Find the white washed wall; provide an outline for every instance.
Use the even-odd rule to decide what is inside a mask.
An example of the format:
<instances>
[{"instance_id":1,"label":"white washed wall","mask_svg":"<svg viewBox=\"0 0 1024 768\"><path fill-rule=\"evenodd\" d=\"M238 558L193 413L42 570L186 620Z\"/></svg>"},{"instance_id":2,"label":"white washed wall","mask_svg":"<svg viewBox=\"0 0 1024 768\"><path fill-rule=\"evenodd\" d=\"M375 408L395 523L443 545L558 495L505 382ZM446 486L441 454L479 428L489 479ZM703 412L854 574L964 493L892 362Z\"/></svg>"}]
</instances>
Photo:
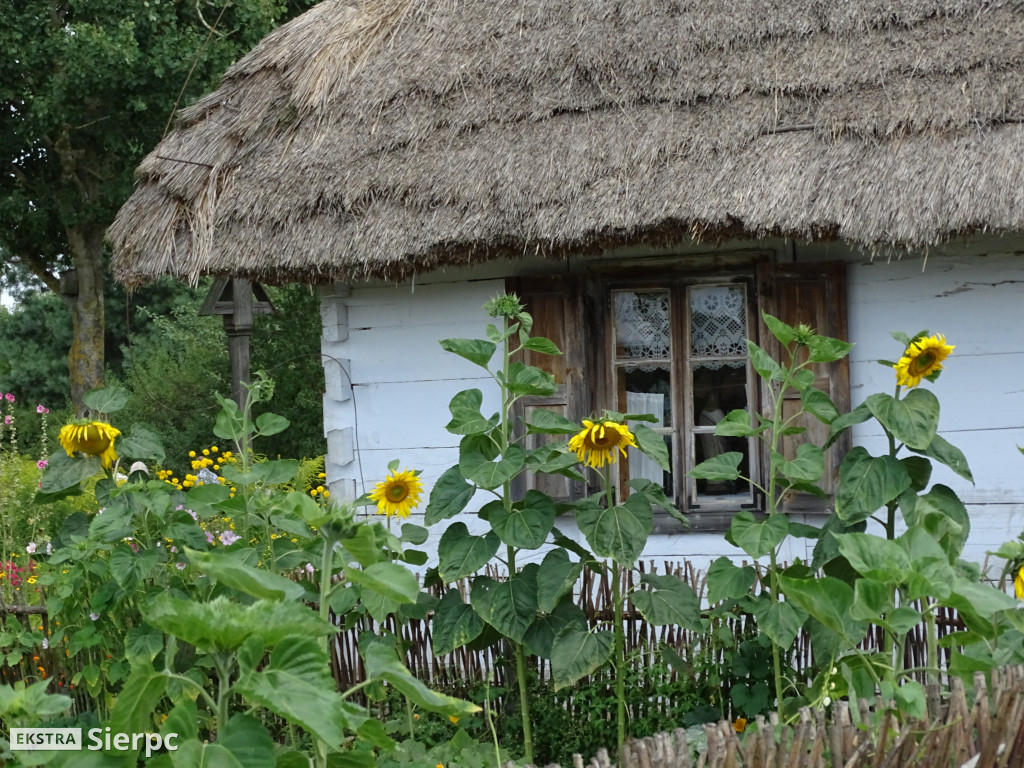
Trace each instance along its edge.
<instances>
[{"instance_id":1,"label":"white washed wall","mask_svg":"<svg viewBox=\"0 0 1024 768\"><path fill-rule=\"evenodd\" d=\"M781 254L802 261L843 258L849 262L849 328L856 345L851 358L852 402L857 405L873 392L894 390L894 373L873 362L879 358L896 359L901 351L889 331L913 333L924 328L945 334L956 350L939 382L933 386L944 408L939 432L966 453L977 483L973 486L942 468L932 478L953 487L967 504L973 525L965 556L981 564L988 552L1024 530L1024 458L1015 447L1024 444L1024 260L1017 242L990 238L921 257L873 261L835 244L803 247L774 243ZM440 338L480 336L488 319L480 307L503 288L502 275L512 271L565 271L565 262L538 262L511 264L503 262L419 278L416 284L333 287L323 290L324 352L328 384L323 406L329 447L327 478L335 496L358 495L384 477L389 460L400 459L402 466L419 468L428 491L439 474L457 461L457 438L445 431L449 399L462 388L479 387L485 392L484 411L497 409L497 394L474 366L440 349ZM689 533L651 537L643 557L657 561L686 559L701 567L722 555L743 559L743 552L727 544L721 534ZM868 423L854 429L854 442L876 452L884 450L883 436ZM811 558L804 540L791 540L783 559ZM460 516L474 532L487 528L472 514ZM557 523L569 536L580 537L571 519ZM433 530L427 548L432 554L444 524ZM469 507L475 509L486 500L481 494Z\"/></svg>"}]
</instances>

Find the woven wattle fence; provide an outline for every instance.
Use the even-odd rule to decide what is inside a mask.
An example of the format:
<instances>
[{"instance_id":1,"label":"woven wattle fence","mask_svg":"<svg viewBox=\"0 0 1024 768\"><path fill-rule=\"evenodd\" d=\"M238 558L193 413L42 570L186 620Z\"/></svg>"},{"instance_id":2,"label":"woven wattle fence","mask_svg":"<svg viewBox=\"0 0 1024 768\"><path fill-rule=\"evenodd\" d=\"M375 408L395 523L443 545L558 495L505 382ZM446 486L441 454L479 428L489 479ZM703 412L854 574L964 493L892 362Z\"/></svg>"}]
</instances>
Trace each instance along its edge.
<instances>
[{"instance_id":1,"label":"woven wattle fence","mask_svg":"<svg viewBox=\"0 0 1024 768\"><path fill-rule=\"evenodd\" d=\"M948 696L942 699L937 688L929 688L927 718L902 721L881 703L858 702L858 720L868 727L857 727L847 701L835 703L827 720L823 711L801 710L796 723L780 725L777 715L757 718L756 727L741 736L728 721L703 726L707 746L694 756L686 732L682 729L627 743L619 768L1021 768L1024 764L1024 665L993 671L991 690L982 673L976 673L970 704L962 680L953 678ZM586 763L580 755L574 756L573 768L609 768L615 764L606 749Z\"/></svg>"}]
</instances>

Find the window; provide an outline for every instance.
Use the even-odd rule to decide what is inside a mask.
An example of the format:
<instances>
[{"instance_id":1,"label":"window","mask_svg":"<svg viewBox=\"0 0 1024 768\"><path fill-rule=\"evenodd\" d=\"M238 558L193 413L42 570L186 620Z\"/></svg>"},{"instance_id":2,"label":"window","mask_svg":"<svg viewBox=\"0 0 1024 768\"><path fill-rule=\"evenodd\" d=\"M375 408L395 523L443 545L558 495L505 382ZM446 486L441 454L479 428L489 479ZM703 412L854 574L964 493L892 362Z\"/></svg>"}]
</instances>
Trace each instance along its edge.
<instances>
[{"instance_id":1,"label":"window","mask_svg":"<svg viewBox=\"0 0 1024 768\"><path fill-rule=\"evenodd\" d=\"M753 410L756 403L754 376L747 360L746 339L752 335L752 280L716 280L692 284L681 280L667 288L612 288L612 374L615 387L615 409L627 413L651 413L658 419L650 426L664 436L674 470L667 474L639 451L630 451L629 460L620 466L620 486L629 478L644 477L662 485L667 495L690 510L753 508L753 488L747 481L715 482L687 478L684 471L697 463L730 450L743 454L742 473L757 480L759 474L754 439L715 436L715 424L733 409Z\"/></svg>"},{"instance_id":2,"label":"window","mask_svg":"<svg viewBox=\"0 0 1024 768\"><path fill-rule=\"evenodd\" d=\"M746 339L752 338L775 357L780 351L760 321L761 308L791 324L807 322L822 333L846 340L845 269L841 263L773 264L765 252L717 255L713 270L693 256L651 264L634 260L602 265L591 274L509 279L507 289L518 292L535 319L534 334L550 337L565 353L560 359L528 355L526 361L552 372L560 388L554 396L520 401L521 414L538 407L552 409L576 421L607 408L624 412L654 414L657 422L649 425L664 437L674 471L667 473L637 451L618 464L621 489L629 477L643 477L658 483L690 519L694 530L722 530L739 508L761 509L764 501L749 483L696 481L685 474L691 466L727 450L743 454L742 472L759 483L767 468L756 439L715 436L715 424L732 410L742 408L756 413L766 399L747 359ZM830 395L841 410L849 406L848 361L816 366L816 384ZM561 478L544 478L542 489L558 497L575 498L591 490ZM806 435L785 438L782 453L791 456L806 437L822 445L827 428L808 420ZM786 510L824 512L822 501L814 497L786 499ZM830 491L830 477L847 447L840 442L829 451L824 487ZM666 515L656 522L656 531L679 530L678 523Z\"/></svg>"}]
</instances>

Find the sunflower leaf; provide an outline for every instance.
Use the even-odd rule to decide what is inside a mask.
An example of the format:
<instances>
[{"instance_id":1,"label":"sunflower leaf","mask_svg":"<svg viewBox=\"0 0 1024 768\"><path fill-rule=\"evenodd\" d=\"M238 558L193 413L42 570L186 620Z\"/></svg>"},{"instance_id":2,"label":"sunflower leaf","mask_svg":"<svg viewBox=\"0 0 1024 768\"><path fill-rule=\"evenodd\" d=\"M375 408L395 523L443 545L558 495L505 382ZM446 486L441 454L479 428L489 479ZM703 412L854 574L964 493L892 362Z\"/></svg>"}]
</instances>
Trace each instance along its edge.
<instances>
[{"instance_id":1,"label":"sunflower leaf","mask_svg":"<svg viewBox=\"0 0 1024 768\"><path fill-rule=\"evenodd\" d=\"M481 367L486 368L496 349L496 344L487 340L475 339L450 338L441 340L440 344L443 349L459 356Z\"/></svg>"},{"instance_id":2,"label":"sunflower leaf","mask_svg":"<svg viewBox=\"0 0 1024 768\"><path fill-rule=\"evenodd\" d=\"M88 391L83 397L83 401L90 410L97 413L108 414L121 410L127 402L130 394L126 389L114 386L103 387Z\"/></svg>"},{"instance_id":3,"label":"sunflower leaf","mask_svg":"<svg viewBox=\"0 0 1024 768\"><path fill-rule=\"evenodd\" d=\"M636 424L632 429L639 449L659 466L665 472L671 472L668 449L665 442L665 436L660 434L643 424Z\"/></svg>"},{"instance_id":4,"label":"sunflower leaf","mask_svg":"<svg viewBox=\"0 0 1024 768\"><path fill-rule=\"evenodd\" d=\"M904 399L899 400L887 394L878 393L871 396L864 402L877 420L898 440L913 450L925 450L936 435L939 417L939 403L937 397L927 389L914 389Z\"/></svg>"},{"instance_id":5,"label":"sunflower leaf","mask_svg":"<svg viewBox=\"0 0 1024 768\"><path fill-rule=\"evenodd\" d=\"M486 490L497 488L510 480L522 469L525 459L525 451L517 445L511 445L496 462L489 461L485 456L477 451L463 451L460 457L459 469L463 476L480 487Z\"/></svg>"}]
</instances>

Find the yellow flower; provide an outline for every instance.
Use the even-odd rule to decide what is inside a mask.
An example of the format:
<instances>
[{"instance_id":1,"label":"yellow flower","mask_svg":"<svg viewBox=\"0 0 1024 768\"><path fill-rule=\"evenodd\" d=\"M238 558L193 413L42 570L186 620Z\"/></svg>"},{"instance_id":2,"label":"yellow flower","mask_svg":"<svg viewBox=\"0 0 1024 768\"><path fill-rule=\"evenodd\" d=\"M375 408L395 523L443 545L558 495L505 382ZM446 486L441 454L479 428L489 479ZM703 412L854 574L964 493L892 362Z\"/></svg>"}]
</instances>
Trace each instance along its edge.
<instances>
[{"instance_id":1,"label":"yellow flower","mask_svg":"<svg viewBox=\"0 0 1024 768\"><path fill-rule=\"evenodd\" d=\"M453 715L449 715L448 718L450 722L457 725L460 719L459 717Z\"/></svg>"},{"instance_id":2,"label":"yellow flower","mask_svg":"<svg viewBox=\"0 0 1024 768\"><path fill-rule=\"evenodd\" d=\"M745 729L747 724L747 720L742 717L738 717L733 724L734 729L736 733L742 733Z\"/></svg>"},{"instance_id":3,"label":"yellow flower","mask_svg":"<svg viewBox=\"0 0 1024 768\"><path fill-rule=\"evenodd\" d=\"M898 385L910 388L917 387L923 378L943 369L942 363L952 352L955 346L946 344L944 335L937 334L932 336L922 338L910 345L895 366Z\"/></svg>"},{"instance_id":4,"label":"yellow flower","mask_svg":"<svg viewBox=\"0 0 1024 768\"><path fill-rule=\"evenodd\" d=\"M1022 565L1019 570L1014 580L1014 586L1016 597L1019 599L1024 599L1024 565Z\"/></svg>"},{"instance_id":5,"label":"yellow flower","mask_svg":"<svg viewBox=\"0 0 1024 768\"><path fill-rule=\"evenodd\" d=\"M100 456L104 469L110 469L117 459L117 455L114 448L114 440L122 433L107 423L94 421L85 423L65 425L61 430L59 436L59 441L69 457L73 456L75 452L81 452L93 456Z\"/></svg>"},{"instance_id":6,"label":"yellow flower","mask_svg":"<svg viewBox=\"0 0 1024 768\"><path fill-rule=\"evenodd\" d=\"M377 503L378 513L390 516L397 515L402 518L408 517L413 509L418 506L423 487L415 472L411 470L403 470L391 474L382 482L376 484L374 492L370 494L369 498Z\"/></svg>"},{"instance_id":7,"label":"yellow flower","mask_svg":"<svg viewBox=\"0 0 1024 768\"><path fill-rule=\"evenodd\" d=\"M194 458L196 457L196 453L193 449L193 451L190 451L188 455L189 455L190 458Z\"/></svg>"},{"instance_id":8,"label":"yellow flower","mask_svg":"<svg viewBox=\"0 0 1024 768\"><path fill-rule=\"evenodd\" d=\"M568 447L577 454L578 460L592 467L599 468L618 460L617 449L625 457L627 445L636 447L635 439L627 426L613 421L595 422L583 420L584 429L569 441Z\"/></svg>"}]
</instances>

